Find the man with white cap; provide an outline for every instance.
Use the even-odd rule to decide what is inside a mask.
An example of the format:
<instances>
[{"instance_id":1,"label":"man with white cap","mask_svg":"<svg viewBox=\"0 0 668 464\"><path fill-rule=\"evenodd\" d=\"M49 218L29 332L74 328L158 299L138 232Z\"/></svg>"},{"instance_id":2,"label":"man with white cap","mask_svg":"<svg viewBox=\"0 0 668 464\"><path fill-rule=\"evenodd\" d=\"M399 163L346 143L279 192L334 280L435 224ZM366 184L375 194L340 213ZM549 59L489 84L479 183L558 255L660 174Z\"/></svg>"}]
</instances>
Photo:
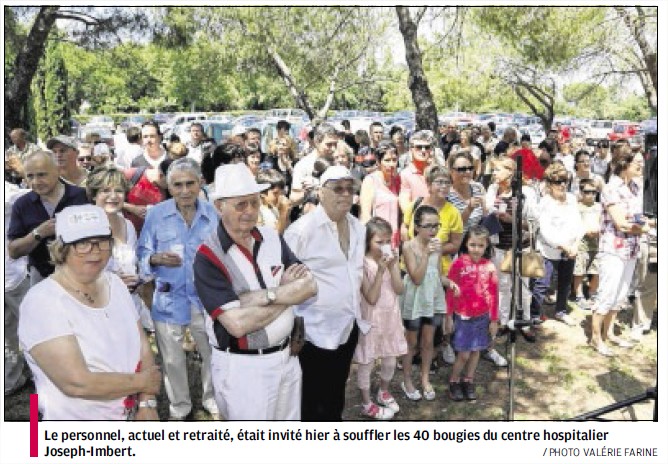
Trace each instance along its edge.
<instances>
[{"instance_id":1,"label":"man with white cap","mask_svg":"<svg viewBox=\"0 0 668 464\"><path fill-rule=\"evenodd\" d=\"M195 285L200 298L210 317L207 321L207 329L212 349L212 369L216 400L223 416L229 420L300 420L301 370L297 358L291 355L290 342L294 319L292 305L301 303L317 293L317 287L309 270L297 260L285 242L273 228L256 226L261 204L260 192L268 188L270 184L258 184L245 164L231 164L218 167L215 174L215 188L209 196L222 217L217 228L199 248L194 263Z\"/></svg>"},{"instance_id":2,"label":"man with white cap","mask_svg":"<svg viewBox=\"0 0 668 464\"><path fill-rule=\"evenodd\" d=\"M75 138L63 135L59 135L51 138L47 142L47 148L53 152L55 160L59 170L59 175L63 181L72 185L80 186L87 177L87 171L78 165L78 161L79 145Z\"/></svg>"},{"instance_id":3,"label":"man with white cap","mask_svg":"<svg viewBox=\"0 0 668 464\"><path fill-rule=\"evenodd\" d=\"M360 293L365 245L365 227L349 213L358 184L347 168L340 166L331 166L320 177L321 186L318 192L320 203L314 211L304 216L290 226L285 233L285 240L296 255L313 273L319 289L317 297L308 300L296 307L295 314L305 317L306 343L299 356L303 374L302 419L308 421L340 421L345 401L345 387L353 354L357 343L359 330L366 334L370 327L360 316Z\"/></svg>"}]
</instances>

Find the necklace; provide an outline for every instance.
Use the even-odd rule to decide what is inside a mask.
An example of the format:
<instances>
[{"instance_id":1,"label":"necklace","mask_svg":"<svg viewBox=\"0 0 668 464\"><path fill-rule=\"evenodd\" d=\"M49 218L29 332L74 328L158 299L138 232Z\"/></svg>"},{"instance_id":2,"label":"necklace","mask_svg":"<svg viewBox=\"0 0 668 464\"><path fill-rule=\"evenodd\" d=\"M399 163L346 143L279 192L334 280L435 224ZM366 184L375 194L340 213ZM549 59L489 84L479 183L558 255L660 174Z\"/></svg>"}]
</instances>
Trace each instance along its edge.
<instances>
[{"instance_id":1,"label":"necklace","mask_svg":"<svg viewBox=\"0 0 668 464\"><path fill-rule=\"evenodd\" d=\"M59 272L60 279L62 284L64 284L65 288L74 291L78 295L90 305L96 305L96 298L91 294L75 287L70 281L69 277L65 275L63 271ZM108 318L108 316L105 310L105 314Z\"/></svg>"}]
</instances>

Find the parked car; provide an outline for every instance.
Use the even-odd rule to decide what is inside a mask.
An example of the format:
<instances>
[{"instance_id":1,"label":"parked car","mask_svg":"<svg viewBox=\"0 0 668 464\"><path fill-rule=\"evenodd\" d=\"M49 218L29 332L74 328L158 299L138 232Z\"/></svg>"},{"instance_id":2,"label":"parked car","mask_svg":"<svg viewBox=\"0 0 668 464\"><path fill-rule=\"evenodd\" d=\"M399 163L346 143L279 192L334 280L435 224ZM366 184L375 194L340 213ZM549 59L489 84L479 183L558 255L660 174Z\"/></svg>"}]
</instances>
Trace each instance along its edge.
<instances>
[{"instance_id":1,"label":"parked car","mask_svg":"<svg viewBox=\"0 0 668 464\"><path fill-rule=\"evenodd\" d=\"M178 125L197 120L205 120L208 116L204 113L184 113L182 114L178 114L173 116L169 121L165 123L160 125L161 132L164 134L168 129L173 128Z\"/></svg>"},{"instance_id":2,"label":"parked car","mask_svg":"<svg viewBox=\"0 0 668 464\"><path fill-rule=\"evenodd\" d=\"M131 127L141 127L147 120L146 116L138 115L135 115L125 118L118 126L116 131L125 132Z\"/></svg>"},{"instance_id":3,"label":"parked car","mask_svg":"<svg viewBox=\"0 0 668 464\"><path fill-rule=\"evenodd\" d=\"M608 133L608 139L612 142L622 139L626 139L633 143L640 143L640 128L639 124L623 122L624 123L618 123L613 125L612 131Z\"/></svg>"},{"instance_id":4,"label":"parked car","mask_svg":"<svg viewBox=\"0 0 668 464\"><path fill-rule=\"evenodd\" d=\"M264 121L260 129L262 133L261 140L261 151L268 154L270 142L276 137L277 131L276 127L279 119L272 118ZM299 135L304 125L302 122L291 122L289 134L292 139L298 144L300 140Z\"/></svg>"},{"instance_id":5,"label":"parked car","mask_svg":"<svg viewBox=\"0 0 668 464\"><path fill-rule=\"evenodd\" d=\"M267 118L273 118L282 119L286 120L290 122L300 122L309 120L308 116L306 112L300 109L290 108L285 109L272 109L267 111L264 116Z\"/></svg>"},{"instance_id":6,"label":"parked car","mask_svg":"<svg viewBox=\"0 0 668 464\"><path fill-rule=\"evenodd\" d=\"M152 120L160 125L167 123L173 116L173 114L171 113L155 113L152 118Z\"/></svg>"},{"instance_id":7,"label":"parked car","mask_svg":"<svg viewBox=\"0 0 668 464\"><path fill-rule=\"evenodd\" d=\"M231 121L209 120L203 121L197 121L202 124L204 132L206 137L214 139L217 145L223 143L231 134L234 126Z\"/></svg>"},{"instance_id":8,"label":"parked car","mask_svg":"<svg viewBox=\"0 0 668 464\"><path fill-rule=\"evenodd\" d=\"M86 125L86 127L104 127L108 129L113 132L115 130L116 126L113 119L109 116L100 115L98 116L94 116L90 119Z\"/></svg>"},{"instance_id":9,"label":"parked car","mask_svg":"<svg viewBox=\"0 0 668 464\"><path fill-rule=\"evenodd\" d=\"M215 115L211 115L206 119L210 121L228 122L232 121L234 118L234 116L229 114L213 114Z\"/></svg>"},{"instance_id":10,"label":"parked car","mask_svg":"<svg viewBox=\"0 0 668 464\"><path fill-rule=\"evenodd\" d=\"M608 139L607 134L612 130L613 126L613 121L609 120L591 120L585 139L587 145L591 146L595 145L599 141Z\"/></svg>"}]
</instances>

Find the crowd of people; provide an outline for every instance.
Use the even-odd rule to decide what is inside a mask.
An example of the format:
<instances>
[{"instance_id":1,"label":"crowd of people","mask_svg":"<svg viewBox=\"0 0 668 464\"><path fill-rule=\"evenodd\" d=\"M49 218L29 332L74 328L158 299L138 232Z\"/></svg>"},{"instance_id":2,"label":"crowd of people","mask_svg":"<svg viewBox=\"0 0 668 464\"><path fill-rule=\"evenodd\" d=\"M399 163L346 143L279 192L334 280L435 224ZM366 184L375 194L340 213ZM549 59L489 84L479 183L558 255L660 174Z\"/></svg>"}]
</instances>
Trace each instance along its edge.
<instances>
[{"instance_id":1,"label":"crowd of people","mask_svg":"<svg viewBox=\"0 0 668 464\"><path fill-rule=\"evenodd\" d=\"M164 387L170 420L189 420L193 411L189 377L200 376L202 406L213 419L341 421L352 363L356 363L363 417L390 420L401 410L389 386L400 369L400 394L410 401L433 401L437 395L432 382L445 382L451 401L476 400L475 376L480 357L501 368L509 364L494 345L513 329L512 319L553 318L569 327L576 325L570 314L574 305L592 314L591 354L609 357L637 343L650 330L654 308L642 307L651 233L655 234L656 221L643 213L644 154L625 140L591 149L570 139L567 131L554 129L535 150L528 138L509 127L497 141L492 124L462 129L444 120L436 134L425 129L409 134L394 126L386 139L380 122L351 134L348 120L337 127L327 122L316 123L301 141L290 138L288 121L280 121L265 154L256 127L216 145L196 122L191 125L189 141L164 140L156 122L127 130L127 142L113 153L102 142L57 135L41 146L30 143L24 129L14 129L5 159L5 397L28 383L23 364L28 363L44 420L158 420L156 399ZM504 265L513 253L537 252L541 274L509 273ZM615 322L619 311L632 311L632 327L623 333ZM186 351L195 349L201 361L199 372L188 372ZM447 378L439 381L433 373L439 357L452 367ZM529 323L518 332L529 342L535 342L541 331ZM372 371L378 364L381 372L376 394L372 394ZM160 357L157 363L148 340L154 339Z\"/></svg>"}]
</instances>

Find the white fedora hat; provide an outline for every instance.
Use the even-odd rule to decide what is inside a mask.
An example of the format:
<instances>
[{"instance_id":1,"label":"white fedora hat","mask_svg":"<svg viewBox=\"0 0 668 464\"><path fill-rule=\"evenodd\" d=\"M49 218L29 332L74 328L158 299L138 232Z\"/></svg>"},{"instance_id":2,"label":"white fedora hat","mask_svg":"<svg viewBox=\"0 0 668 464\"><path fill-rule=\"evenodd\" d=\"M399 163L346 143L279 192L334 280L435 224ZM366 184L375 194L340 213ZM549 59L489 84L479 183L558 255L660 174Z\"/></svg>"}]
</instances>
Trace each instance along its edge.
<instances>
[{"instance_id":1,"label":"white fedora hat","mask_svg":"<svg viewBox=\"0 0 668 464\"><path fill-rule=\"evenodd\" d=\"M215 172L215 190L209 194L210 201L214 201L221 198L226 198L237 197L261 192L268 189L271 184L266 183L258 184L253 176L251 171L244 163L222 165L218 167Z\"/></svg>"}]
</instances>

